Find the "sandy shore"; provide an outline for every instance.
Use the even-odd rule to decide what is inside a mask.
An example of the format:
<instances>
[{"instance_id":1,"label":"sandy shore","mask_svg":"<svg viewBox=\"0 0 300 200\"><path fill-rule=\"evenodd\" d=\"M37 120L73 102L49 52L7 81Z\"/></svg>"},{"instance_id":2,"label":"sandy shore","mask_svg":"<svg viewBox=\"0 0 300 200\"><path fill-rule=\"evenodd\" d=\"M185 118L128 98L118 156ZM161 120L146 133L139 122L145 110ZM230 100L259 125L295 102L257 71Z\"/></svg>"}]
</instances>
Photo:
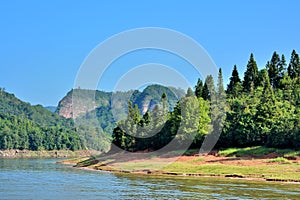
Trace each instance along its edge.
<instances>
[{"instance_id":1,"label":"sandy shore","mask_svg":"<svg viewBox=\"0 0 300 200\"><path fill-rule=\"evenodd\" d=\"M63 164L71 164L79 168L87 170L99 170L114 173L118 173L167 176L196 177L207 177L222 178L237 179L261 181L268 181L290 183L300 184L300 167L298 159L288 164L273 163L268 162L268 158L255 158L246 157L240 158L208 155L200 157L198 156L170 156L145 158L143 153L135 153L133 154L118 154L89 159L69 160L60 163ZM277 174L277 169L282 174Z\"/></svg>"}]
</instances>

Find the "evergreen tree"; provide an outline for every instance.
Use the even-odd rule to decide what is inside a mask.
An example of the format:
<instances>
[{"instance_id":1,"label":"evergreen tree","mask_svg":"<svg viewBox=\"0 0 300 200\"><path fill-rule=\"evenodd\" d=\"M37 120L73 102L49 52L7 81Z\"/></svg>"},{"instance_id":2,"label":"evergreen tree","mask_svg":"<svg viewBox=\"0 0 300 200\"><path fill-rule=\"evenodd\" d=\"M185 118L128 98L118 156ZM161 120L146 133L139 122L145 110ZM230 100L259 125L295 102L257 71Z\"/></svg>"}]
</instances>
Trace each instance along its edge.
<instances>
[{"instance_id":1,"label":"evergreen tree","mask_svg":"<svg viewBox=\"0 0 300 200\"><path fill-rule=\"evenodd\" d=\"M237 67L235 64L232 72L232 76L230 77L230 81L228 85L227 84L227 88L226 93L229 94L233 95L235 89L233 88L235 88L237 83L241 83L241 81L239 77L239 73L238 72Z\"/></svg>"},{"instance_id":2,"label":"evergreen tree","mask_svg":"<svg viewBox=\"0 0 300 200\"><path fill-rule=\"evenodd\" d=\"M283 53L281 57L279 70L280 72L280 80L277 81L280 81L282 79L286 71L286 65L287 67L286 60L284 55Z\"/></svg>"},{"instance_id":3,"label":"evergreen tree","mask_svg":"<svg viewBox=\"0 0 300 200\"><path fill-rule=\"evenodd\" d=\"M270 102L274 103L275 99L274 93L272 87L271 88L271 83L270 79L266 70L262 70L263 78L263 96L262 101L265 102Z\"/></svg>"},{"instance_id":4,"label":"evergreen tree","mask_svg":"<svg viewBox=\"0 0 300 200\"><path fill-rule=\"evenodd\" d=\"M168 98L166 93L164 92L162 95L161 100L163 108L163 111L166 112L168 111L167 104Z\"/></svg>"},{"instance_id":5,"label":"evergreen tree","mask_svg":"<svg viewBox=\"0 0 300 200\"><path fill-rule=\"evenodd\" d=\"M203 88L201 96L204 100L209 100L209 91L207 83L205 81Z\"/></svg>"},{"instance_id":6,"label":"evergreen tree","mask_svg":"<svg viewBox=\"0 0 300 200\"><path fill-rule=\"evenodd\" d=\"M264 84L263 91L262 95L260 99L260 103L257 106L257 110L256 115L252 118L254 118L255 126L255 132L257 132L257 137L259 138L258 140L261 145L266 145L268 137L271 131L274 121L274 116L278 113L274 112L276 109L275 102L275 98L272 86L271 85L267 70L263 70L262 72L264 79Z\"/></svg>"},{"instance_id":7,"label":"evergreen tree","mask_svg":"<svg viewBox=\"0 0 300 200\"><path fill-rule=\"evenodd\" d=\"M211 102L212 112L211 118L212 118L214 132L216 132L216 134L220 134L222 129L225 118L226 111L225 106L226 108L226 95L223 84L223 77L222 70L220 67L218 75L217 90L217 95L216 100L217 105L215 106L213 104L213 102ZM215 107L215 109L215 110L212 109Z\"/></svg>"},{"instance_id":8,"label":"evergreen tree","mask_svg":"<svg viewBox=\"0 0 300 200\"><path fill-rule=\"evenodd\" d=\"M297 51L293 50L291 56L290 62L288 66L288 75L293 79L297 77L300 77L300 62L299 55L295 52Z\"/></svg>"},{"instance_id":9,"label":"evergreen tree","mask_svg":"<svg viewBox=\"0 0 300 200\"><path fill-rule=\"evenodd\" d=\"M141 119L140 112L137 104L136 103L133 109L133 120L136 125Z\"/></svg>"},{"instance_id":10,"label":"evergreen tree","mask_svg":"<svg viewBox=\"0 0 300 200\"><path fill-rule=\"evenodd\" d=\"M202 98L205 100L210 100L210 102L213 96L214 98L216 94L215 87L213 77L212 75L208 75L206 78L202 93Z\"/></svg>"},{"instance_id":11,"label":"evergreen tree","mask_svg":"<svg viewBox=\"0 0 300 200\"><path fill-rule=\"evenodd\" d=\"M250 58L248 62L246 71L244 75L243 86L245 92L251 92L251 90L252 86L257 87L258 83L257 81L258 75L258 69L257 64L254 58L254 56L251 52Z\"/></svg>"},{"instance_id":12,"label":"evergreen tree","mask_svg":"<svg viewBox=\"0 0 300 200\"><path fill-rule=\"evenodd\" d=\"M195 87L195 94L197 98L200 98L202 94L203 88L204 87L203 84L202 80L199 78Z\"/></svg>"},{"instance_id":13,"label":"evergreen tree","mask_svg":"<svg viewBox=\"0 0 300 200\"><path fill-rule=\"evenodd\" d=\"M194 96L194 93L190 87L187 89L187 92L186 97L190 97Z\"/></svg>"},{"instance_id":14,"label":"evergreen tree","mask_svg":"<svg viewBox=\"0 0 300 200\"><path fill-rule=\"evenodd\" d=\"M276 51L275 51L272 56L271 61L267 63L266 68L267 68L270 81L271 84L273 88L279 88L279 85L280 81L283 77L284 72L286 63L285 62L285 58L283 54L282 57L283 60L280 60L280 56L278 55Z\"/></svg>"},{"instance_id":15,"label":"evergreen tree","mask_svg":"<svg viewBox=\"0 0 300 200\"><path fill-rule=\"evenodd\" d=\"M218 76L217 89L218 87L217 93L218 91L218 97L226 98L225 97L225 92L223 82L223 77L222 70L223 69L219 68Z\"/></svg>"},{"instance_id":16,"label":"evergreen tree","mask_svg":"<svg viewBox=\"0 0 300 200\"><path fill-rule=\"evenodd\" d=\"M178 145L182 145L186 144L192 140L193 141L198 132L199 126L199 119L200 115L199 110L199 103L198 99L194 96L195 97L188 97L184 98L180 101L181 107L181 115L182 117L179 129L177 135L176 133L176 138L178 142Z\"/></svg>"}]
</instances>

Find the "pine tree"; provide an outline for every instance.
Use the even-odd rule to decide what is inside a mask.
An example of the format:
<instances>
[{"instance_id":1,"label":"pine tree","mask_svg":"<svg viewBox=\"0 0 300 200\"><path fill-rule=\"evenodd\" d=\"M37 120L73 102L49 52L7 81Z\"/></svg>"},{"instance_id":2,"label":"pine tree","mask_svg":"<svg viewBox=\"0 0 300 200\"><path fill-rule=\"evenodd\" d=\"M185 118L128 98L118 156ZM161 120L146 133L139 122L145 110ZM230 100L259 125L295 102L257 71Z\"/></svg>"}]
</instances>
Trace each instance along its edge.
<instances>
[{"instance_id":1,"label":"pine tree","mask_svg":"<svg viewBox=\"0 0 300 200\"><path fill-rule=\"evenodd\" d=\"M219 68L218 79L217 85L218 89L218 96L221 97L221 96L224 97L225 92L223 82L223 77L222 70L223 69Z\"/></svg>"},{"instance_id":2,"label":"pine tree","mask_svg":"<svg viewBox=\"0 0 300 200\"><path fill-rule=\"evenodd\" d=\"M260 99L260 103L256 106L257 111L254 117L255 127L260 144L265 145L267 141L267 138L270 133L274 119L274 115L276 115L276 109L274 105L275 105L275 98L272 86L271 85L267 70L262 70L263 82L264 85L263 90L262 96Z\"/></svg>"},{"instance_id":3,"label":"pine tree","mask_svg":"<svg viewBox=\"0 0 300 200\"><path fill-rule=\"evenodd\" d=\"M280 56L278 55L276 51L275 51L272 56L271 61L267 63L266 68L267 68L270 81L271 84L273 88L279 88L279 86L280 82L283 77L284 72L285 68L285 58L283 54L282 56L282 60L280 60Z\"/></svg>"},{"instance_id":4,"label":"pine tree","mask_svg":"<svg viewBox=\"0 0 300 200\"><path fill-rule=\"evenodd\" d=\"M279 72L280 70L280 78L282 79L286 71L286 64L287 66L286 61L284 54L282 54L281 58Z\"/></svg>"},{"instance_id":5,"label":"pine tree","mask_svg":"<svg viewBox=\"0 0 300 200\"><path fill-rule=\"evenodd\" d=\"M208 75L206 78L202 93L202 98L205 100L210 100L213 98L211 97L217 95L215 94L216 90L215 92L215 87L213 77L212 75Z\"/></svg>"},{"instance_id":6,"label":"pine tree","mask_svg":"<svg viewBox=\"0 0 300 200\"><path fill-rule=\"evenodd\" d=\"M133 119L133 114L134 116L133 112L133 109L131 101L128 101L128 114L127 119Z\"/></svg>"},{"instance_id":7,"label":"pine tree","mask_svg":"<svg viewBox=\"0 0 300 200\"><path fill-rule=\"evenodd\" d=\"M209 100L209 90L206 82L205 81L203 88L201 96L204 100Z\"/></svg>"},{"instance_id":8,"label":"pine tree","mask_svg":"<svg viewBox=\"0 0 300 200\"><path fill-rule=\"evenodd\" d=\"M227 88L226 93L229 94L233 94L234 90L234 86L235 87L237 83L241 83L241 81L239 77L239 73L238 72L237 67L235 64L232 72L232 75L230 79L230 83L227 86Z\"/></svg>"},{"instance_id":9,"label":"pine tree","mask_svg":"<svg viewBox=\"0 0 300 200\"><path fill-rule=\"evenodd\" d=\"M216 113L215 119L218 122L213 124L215 124L215 127L213 127L216 132L217 130L220 135L221 131L225 118L226 97L226 95L223 84L223 79L222 70L220 67L218 75L217 90L217 95L216 99L217 104L216 110L217 108L215 115ZM212 114L212 120L214 116ZM212 107L213 109L213 104Z\"/></svg>"},{"instance_id":10,"label":"pine tree","mask_svg":"<svg viewBox=\"0 0 300 200\"><path fill-rule=\"evenodd\" d=\"M199 78L195 87L195 94L197 98L200 98L202 94L203 88L204 87L203 84L202 80Z\"/></svg>"},{"instance_id":11,"label":"pine tree","mask_svg":"<svg viewBox=\"0 0 300 200\"><path fill-rule=\"evenodd\" d=\"M164 113L165 112L168 111L167 104L167 98L168 100L167 95L165 92L162 94L161 100L163 108Z\"/></svg>"},{"instance_id":12,"label":"pine tree","mask_svg":"<svg viewBox=\"0 0 300 200\"><path fill-rule=\"evenodd\" d=\"M295 52L297 51L293 50L291 56L290 62L288 66L288 75L293 79L297 77L300 77L300 64L299 55Z\"/></svg>"},{"instance_id":13,"label":"pine tree","mask_svg":"<svg viewBox=\"0 0 300 200\"><path fill-rule=\"evenodd\" d=\"M187 89L187 92L186 97L190 97L194 96L194 93L190 87Z\"/></svg>"},{"instance_id":14,"label":"pine tree","mask_svg":"<svg viewBox=\"0 0 300 200\"><path fill-rule=\"evenodd\" d=\"M271 82L267 72L265 71L267 70L262 70L263 82L263 96L262 101L265 102L273 102L274 104L275 98L273 88L271 86Z\"/></svg>"},{"instance_id":15,"label":"pine tree","mask_svg":"<svg viewBox=\"0 0 300 200\"><path fill-rule=\"evenodd\" d=\"M140 120L141 118L139 109L137 104L136 103L133 109L133 121L137 124Z\"/></svg>"},{"instance_id":16,"label":"pine tree","mask_svg":"<svg viewBox=\"0 0 300 200\"><path fill-rule=\"evenodd\" d=\"M258 69L257 64L254 58L254 56L251 52L250 58L248 62L246 71L244 75L243 87L245 92L250 92L251 90L252 85L254 85L254 87L257 87Z\"/></svg>"}]
</instances>

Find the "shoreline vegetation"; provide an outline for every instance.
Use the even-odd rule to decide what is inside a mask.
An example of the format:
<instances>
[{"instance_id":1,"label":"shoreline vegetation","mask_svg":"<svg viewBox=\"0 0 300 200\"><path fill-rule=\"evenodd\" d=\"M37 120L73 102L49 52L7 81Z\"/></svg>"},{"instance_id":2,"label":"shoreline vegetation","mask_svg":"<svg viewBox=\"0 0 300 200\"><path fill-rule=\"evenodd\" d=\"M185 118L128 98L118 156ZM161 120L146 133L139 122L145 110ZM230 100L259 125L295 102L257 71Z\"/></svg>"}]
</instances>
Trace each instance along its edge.
<instances>
[{"instance_id":1,"label":"shoreline vegetation","mask_svg":"<svg viewBox=\"0 0 300 200\"><path fill-rule=\"evenodd\" d=\"M65 164L72 165L77 168L92 170L97 170L115 173L135 174L169 176L194 177L206 177L225 178L263 181L280 182L300 184L300 151L296 151L287 149L277 149L261 147L254 147L250 148L232 149L221 150L217 152L213 152L208 155L200 156L196 150L189 150L181 156L182 152L177 151L155 156L154 154L148 155L144 152L137 152L133 153L123 152L102 155L94 157L73 159L69 160L59 161L58 164Z\"/></svg>"},{"instance_id":2,"label":"shoreline vegetation","mask_svg":"<svg viewBox=\"0 0 300 200\"><path fill-rule=\"evenodd\" d=\"M43 150L37 151L25 150L12 149L8 150L0 150L0 159L5 158L5 159L22 158L78 158L84 157L86 158L92 156L90 155L94 155L100 152L94 151L93 152L86 150L79 150L75 151L67 150L55 150L49 151Z\"/></svg>"}]
</instances>

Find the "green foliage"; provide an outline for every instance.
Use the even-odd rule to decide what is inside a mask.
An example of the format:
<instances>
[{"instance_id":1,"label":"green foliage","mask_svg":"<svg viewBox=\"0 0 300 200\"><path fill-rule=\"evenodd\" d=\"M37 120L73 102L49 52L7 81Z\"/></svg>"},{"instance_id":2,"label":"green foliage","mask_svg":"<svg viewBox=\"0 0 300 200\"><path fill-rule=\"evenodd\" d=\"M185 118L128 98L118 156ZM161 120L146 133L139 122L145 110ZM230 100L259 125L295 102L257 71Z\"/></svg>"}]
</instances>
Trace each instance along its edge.
<instances>
[{"instance_id":1,"label":"green foliage","mask_svg":"<svg viewBox=\"0 0 300 200\"><path fill-rule=\"evenodd\" d=\"M235 65L227 90L228 95L226 98L223 83L222 71L220 68L217 83L216 90L212 75L206 77L205 84L199 79L195 88L196 97L189 88L187 96L179 101L172 112L161 115L162 112L157 105L152 111L147 113L140 121L133 124L123 123L128 130L122 128L122 132L118 129L115 131L124 139L115 138L118 143L122 143L128 150L128 144L132 145L130 150L159 149L175 138L179 146L194 137L192 147L200 147L205 137L210 137L219 132L222 132L217 144L217 148L228 147L235 147L260 146L280 148L289 148L300 149L300 76L292 77L285 70L285 59L284 54L280 57L275 51L270 62L269 60L266 68L259 71L255 60L252 53L250 57L245 74L243 83L242 85ZM141 132L144 134L148 132L157 134L147 139L142 140L135 137ZM248 149L247 153L257 154L264 153L265 149L263 147L255 149ZM128 140L124 140L127 136L128 132L132 137ZM294 51L292 57L293 59L297 57ZM139 128L136 124L142 125L143 129ZM244 153L240 150L238 155ZM142 146L142 149L136 146Z\"/></svg>"},{"instance_id":2,"label":"green foliage","mask_svg":"<svg viewBox=\"0 0 300 200\"><path fill-rule=\"evenodd\" d=\"M290 164L291 162L287 159L282 157L278 157L273 159L268 160L269 163L274 163L275 162L283 164Z\"/></svg>"},{"instance_id":3,"label":"green foliage","mask_svg":"<svg viewBox=\"0 0 300 200\"><path fill-rule=\"evenodd\" d=\"M202 95L203 88L204 86L202 80L199 78L195 87L195 94L197 98L200 98Z\"/></svg>"},{"instance_id":4,"label":"green foliage","mask_svg":"<svg viewBox=\"0 0 300 200\"><path fill-rule=\"evenodd\" d=\"M209 91L207 83L205 81L203 88L201 96L204 100L209 100L210 96L209 98Z\"/></svg>"},{"instance_id":5,"label":"green foliage","mask_svg":"<svg viewBox=\"0 0 300 200\"><path fill-rule=\"evenodd\" d=\"M251 52L250 58L248 62L246 71L244 75L244 79L243 84L244 91L249 93L252 89L258 85L258 80L257 82L258 76L258 69L255 59L254 61L254 56Z\"/></svg>"},{"instance_id":6,"label":"green foliage","mask_svg":"<svg viewBox=\"0 0 300 200\"><path fill-rule=\"evenodd\" d=\"M241 157L245 156L258 157L266 156L271 153L275 153L281 156L288 157L298 157L300 156L300 152L290 149L281 149L271 148L260 146L253 146L255 147L237 148L228 148L223 150L219 150L218 154L224 156L234 156Z\"/></svg>"},{"instance_id":7,"label":"green foliage","mask_svg":"<svg viewBox=\"0 0 300 200\"><path fill-rule=\"evenodd\" d=\"M291 56L290 62L288 66L288 75L293 79L297 77L300 77L300 62L299 55L295 52L297 51L293 50Z\"/></svg>"},{"instance_id":8,"label":"green foliage","mask_svg":"<svg viewBox=\"0 0 300 200\"><path fill-rule=\"evenodd\" d=\"M74 129L57 126L46 127L38 124L27 119L18 117L17 116L0 113L0 149L18 149L41 150L59 150L64 149L75 150L82 149L82 144L80 139L78 135Z\"/></svg>"},{"instance_id":9,"label":"green foliage","mask_svg":"<svg viewBox=\"0 0 300 200\"><path fill-rule=\"evenodd\" d=\"M229 95L232 95L233 97L237 97L238 95L242 90L241 79L240 81L239 74L237 68L237 67L235 64L232 72L232 75L230 79L230 81L227 87L226 93Z\"/></svg>"},{"instance_id":10,"label":"green foliage","mask_svg":"<svg viewBox=\"0 0 300 200\"><path fill-rule=\"evenodd\" d=\"M194 96L187 97L180 100L172 112L170 112L162 107L156 105L153 110L145 113L142 118L138 121L131 120L130 115L128 115L128 118L119 122L113 133L113 143L120 148L131 151L136 151L149 149L154 150L162 148L175 138L178 146L187 144L185 142L192 142L197 143L203 140L204 136L208 131L210 119L208 114L209 110L209 104L201 98L198 98ZM162 100L167 98L163 95Z\"/></svg>"},{"instance_id":11,"label":"green foliage","mask_svg":"<svg viewBox=\"0 0 300 200\"><path fill-rule=\"evenodd\" d=\"M0 96L0 149L18 149L41 150L63 150L61 149L77 150L89 147L87 144L87 138L80 138L80 135L88 134L94 133L86 127L82 128L83 127L75 128L73 120L61 117L56 114L49 111L39 105L33 106L18 99L12 94L7 93L1 89ZM95 148L99 151L102 148Z\"/></svg>"},{"instance_id":12,"label":"green foliage","mask_svg":"<svg viewBox=\"0 0 300 200\"><path fill-rule=\"evenodd\" d=\"M268 70L268 74L269 76L270 82L273 88L280 88L280 82L283 77L286 64L285 58L283 54L281 60L280 57L277 53L276 51L275 51L272 56L271 61L267 63L266 68Z\"/></svg>"}]
</instances>

